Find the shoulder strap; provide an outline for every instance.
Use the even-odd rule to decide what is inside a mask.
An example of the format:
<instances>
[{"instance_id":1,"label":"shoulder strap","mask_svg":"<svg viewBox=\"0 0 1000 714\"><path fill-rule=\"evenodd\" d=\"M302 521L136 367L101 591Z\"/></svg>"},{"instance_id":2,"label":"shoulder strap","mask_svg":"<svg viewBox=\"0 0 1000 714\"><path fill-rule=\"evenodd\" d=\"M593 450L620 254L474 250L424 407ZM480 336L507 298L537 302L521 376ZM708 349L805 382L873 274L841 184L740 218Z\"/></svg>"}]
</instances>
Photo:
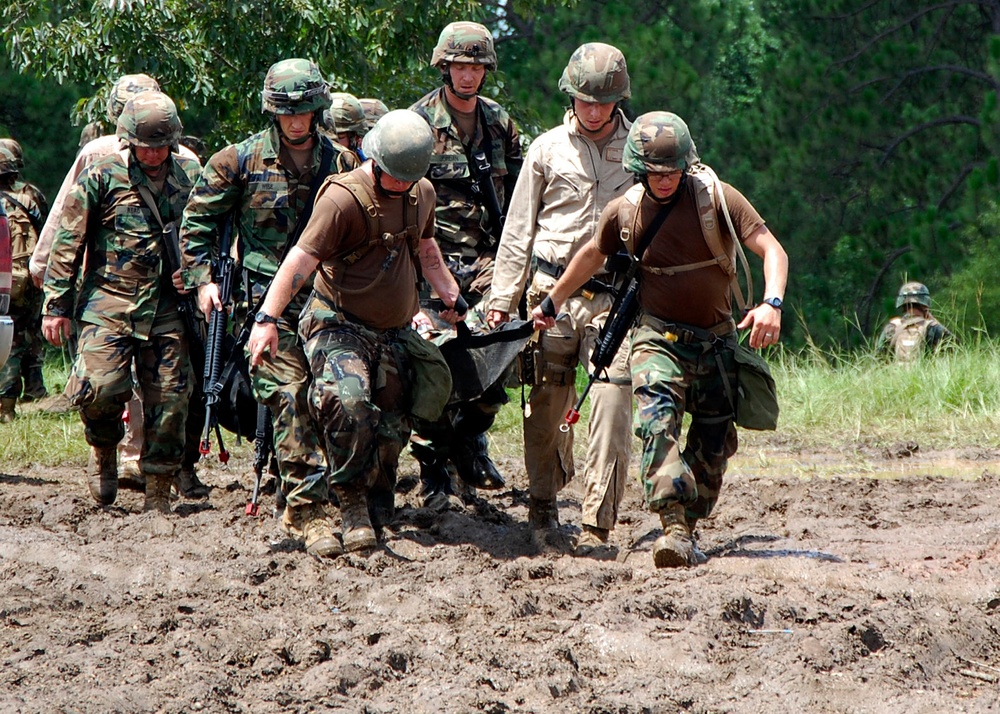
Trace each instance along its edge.
<instances>
[{"instance_id":1,"label":"shoulder strap","mask_svg":"<svg viewBox=\"0 0 1000 714\"><path fill-rule=\"evenodd\" d=\"M0 191L0 196L2 196L23 211L27 215L32 226L35 229L36 233L40 233L42 229L42 223L40 214L37 211L30 209L10 194L4 191Z\"/></svg>"},{"instance_id":2,"label":"shoulder strap","mask_svg":"<svg viewBox=\"0 0 1000 714\"><path fill-rule=\"evenodd\" d=\"M733 224L722 185L714 171L706 165L698 164L691 170L691 175L697 179L696 196L704 239L723 270L730 276L731 292L741 314L744 314L753 298L752 276L743 246ZM733 246L728 252L724 247L716 218L716 208L720 209L726 222ZM743 293L737 277L737 271L733 259L734 255L738 258L743 269L747 285L747 294Z\"/></svg>"},{"instance_id":3,"label":"shoulder strap","mask_svg":"<svg viewBox=\"0 0 1000 714\"><path fill-rule=\"evenodd\" d=\"M388 246L400 239L405 239L412 256L417 256L419 247L418 206L418 185L414 185L407 194L407 199L404 210L404 229L400 233L394 234L383 233L380 229L380 217L372 196L365 185L349 173L330 178L329 181L350 191L365 213L367 224L367 242L341 258L341 262L350 267L378 245Z\"/></svg>"}]
</instances>

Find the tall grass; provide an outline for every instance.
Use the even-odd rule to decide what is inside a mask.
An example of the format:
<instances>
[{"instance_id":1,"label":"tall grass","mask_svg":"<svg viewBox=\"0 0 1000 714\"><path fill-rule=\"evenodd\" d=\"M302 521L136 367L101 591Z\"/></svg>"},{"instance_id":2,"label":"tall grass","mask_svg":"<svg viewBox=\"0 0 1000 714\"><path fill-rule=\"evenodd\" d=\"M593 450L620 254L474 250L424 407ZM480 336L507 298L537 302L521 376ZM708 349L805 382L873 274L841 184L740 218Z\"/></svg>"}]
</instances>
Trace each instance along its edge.
<instances>
[{"instance_id":1,"label":"tall grass","mask_svg":"<svg viewBox=\"0 0 1000 714\"><path fill-rule=\"evenodd\" d=\"M798 448L833 449L862 445L874 446L915 439L924 448L1000 448L1000 345L986 340L975 344L962 346L907 367L889 363L869 352L842 353L824 352L814 347L800 353L774 351L769 358L777 386L782 411L775 437ZM7 472L17 472L35 464L43 466L85 462L87 451L82 425L77 413L52 414L19 406L22 415L11 424L0 425L0 468ZM510 402L501 411L490 434L494 453L519 458L522 453L520 389L509 390ZM68 366L57 358L46 365L46 378L51 393L62 389L68 375ZM576 428L578 455L585 449L589 404ZM766 433L751 438L771 438Z\"/></svg>"}]
</instances>

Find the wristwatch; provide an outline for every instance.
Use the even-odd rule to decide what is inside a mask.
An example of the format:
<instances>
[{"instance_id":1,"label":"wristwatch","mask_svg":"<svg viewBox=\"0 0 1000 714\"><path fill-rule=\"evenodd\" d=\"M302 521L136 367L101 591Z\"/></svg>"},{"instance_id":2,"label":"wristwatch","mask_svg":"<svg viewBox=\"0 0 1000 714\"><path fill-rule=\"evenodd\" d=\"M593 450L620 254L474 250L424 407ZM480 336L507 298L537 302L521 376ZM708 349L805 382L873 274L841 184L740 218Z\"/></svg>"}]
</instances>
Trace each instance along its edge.
<instances>
[{"instance_id":1,"label":"wristwatch","mask_svg":"<svg viewBox=\"0 0 1000 714\"><path fill-rule=\"evenodd\" d=\"M780 311L783 309L783 302L781 298L775 297L771 297L769 298L765 298L762 302L763 304L767 304L776 309Z\"/></svg>"},{"instance_id":2,"label":"wristwatch","mask_svg":"<svg viewBox=\"0 0 1000 714\"><path fill-rule=\"evenodd\" d=\"M255 316L255 323L260 324L273 324L277 325L278 319L269 315L262 311L258 311Z\"/></svg>"}]
</instances>

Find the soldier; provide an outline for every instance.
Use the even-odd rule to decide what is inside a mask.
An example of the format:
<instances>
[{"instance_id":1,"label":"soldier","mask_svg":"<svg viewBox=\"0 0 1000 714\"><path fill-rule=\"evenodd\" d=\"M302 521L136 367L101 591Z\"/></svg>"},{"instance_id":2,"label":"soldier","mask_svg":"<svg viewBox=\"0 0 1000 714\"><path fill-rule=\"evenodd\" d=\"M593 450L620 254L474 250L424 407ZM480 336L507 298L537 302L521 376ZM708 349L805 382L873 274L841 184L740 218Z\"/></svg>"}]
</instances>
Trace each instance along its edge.
<instances>
[{"instance_id":1,"label":"soldier","mask_svg":"<svg viewBox=\"0 0 1000 714\"><path fill-rule=\"evenodd\" d=\"M331 107L323 112L322 131L334 141L355 153L360 161L364 159L361 150L361 140L368 130L364 110L357 98L346 92L331 93Z\"/></svg>"},{"instance_id":2,"label":"soldier","mask_svg":"<svg viewBox=\"0 0 1000 714\"><path fill-rule=\"evenodd\" d=\"M10 314L14 321L15 329L11 352L6 363L0 371L0 423L8 423L15 418L15 405L19 397L26 401L45 396L46 392L41 370L43 357L40 333L42 293L31 280L28 267L29 257L35 245L48 209L45 197L37 187L22 180L23 152L19 143L11 139L0 139L0 200L8 216L13 264L10 294Z\"/></svg>"},{"instance_id":3,"label":"soldier","mask_svg":"<svg viewBox=\"0 0 1000 714\"><path fill-rule=\"evenodd\" d=\"M409 410L419 411L435 401L440 412L451 388L446 365L434 346L417 335L409 325L418 308L417 267L447 304L440 316L451 324L461 318L453 307L463 310L458 287L445 266L434 238L434 190L425 178L434 141L423 119L407 109L387 113L364 139L364 152L371 160L349 174L328 179L317 198L314 215L303 235L283 263L257 317L249 343L252 365L265 366L281 350L276 315L287 314L286 306L315 273L315 285L304 310L299 328L313 375L308 404L322 432L333 485L342 511L343 547L349 551L368 550L377 544L365 492L378 481L380 493L391 492L400 452L409 437ZM445 379L427 378L416 355L435 356ZM427 387L433 394L412 392Z\"/></svg>"},{"instance_id":4,"label":"soldier","mask_svg":"<svg viewBox=\"0 0 1000 714\"><path fill-rule=\"evenodd\" d=\"M384 102L376 98L360 98L358 102L362 105L366 120L366 132L371 130L376 122L380 118L389 111Z\"/></svg>"},{"instance_id":5,"label":"soldier","mask_svg":"<svg viewBox=\"0 0 1000 714\"><path fill-rule=\"evenodd\" d=\"M470 21L447 24L440 35L429 64L441 72L443 86L424 96L410 108L425 118L434 133L435 145L428 176L435 188L437 197L436 221L438 242L447 264L462 290L463 297L473 309L486 297L493 271L503 209L521 162L521 148L515 125L501 105L479 95L489 71L497 69L497 59L491 34L485 26ZM476 400L460 404L434 424L416 423L418 437L411 450L418 461L426 506L439 509L458 504L453 493L448 462L452 462L459 476L469 485L493 489L503 487L504 481L488 453L486 432L507 397L502 384L497 383ZM431 326L442 305L440 299L429 294L420 301ZM485 330L485 318L481 312L471 321Z\"/></svg>"},{"instance_id":6,"label":"soldier","mask_svg":"<svg viewBox=\"0 0 1000 714\"><path fill-rule=\"evenodd\" d=\"M876 343L876 352L891 354L897 363L910 363L916 361L925 354L935 353L944 343L956 341L954 335L932 316L930 309L930 296L928 288L920 282L906 282L899 290L896 301L896 308L902 308L904 314L893 318L885 325Z\"/></svg>"},{"instance_id":7,"label":"soldier","mask_svg":"<svg viewBox=\"0 0 1000 714\"><path fill-rule=\"evenodd\" d=\"M29 266L33 281L40 287L45 273L54 237L62 222L64 206L78 178L91 164L104 157L115 154L121 149L121 139L113 133L92 139L80 149L72 166L64 178L31 256ZM142 490L146 489L139 468L139 459L142 447L142 409L138 394L127 404L128 429L119 446L121 487ZM141 92L161 89L156 80L145 74L122 75L110 88L106 108L106 117L112 127L116 127L118 119L127 101ZM178 472L177 490L184 496L190 498L205 498L210 490L196 477L195 464L199 458L197 438L201 434L192 432L186 449L183 468ZM178 152L189 159L197 160L197 155L181 145ZM199 405L189 411L193 422L198 422ZM93 122L87 126L101 128L101 123Z\"/></svg>"},{"instance_id":8,"label":"soldier","mask_svg":"<svg viewBox=\"0 0 1000 714\"><path fill-rule=\"evenodd\" d=\"M223 308L212 274L212 261L219 241L218 229L228 214L232 214L234 241L249 290L244 309L258 303L298 231L304 227L303 214L311 208L311 192L330 174L348 170L358 164L355 156L317 131L324 110L330 106L330 94L317 66L307 59L286 59L271 66L264 80L261 111L271 119L271 127L214 154L208 161L185 210L181 233L184 288L197 289L199 306L206 315ZM309 554L320 556L335 554L340 550L321 505L328 499L326 467L315 428L308 415L307 392L310 379L309 366L296 333L306 292L279 316L280 348L251 375L255 399L269 407L274 417L274 443L286 505L282 522L291 535L303 538Z\"/></svg>"},{"instance_id":9,"label":"soldier","mask_svg":"<svg viewBox=\"0 0 1000 714\"><path fill-rule=\"evenodd\" d=\"M187 408L193 387L187 340L178 314L177 295L167 284L163 225L178 220L200 168L197 162L170 151L183 130L173 100L158 91L147 91L133 97L123 106L116 132L129 148L94 162L67 198L62 223L54 239L44 283L45 300L43 330L47 340L58 347L69 337L71 315L79 322L78 351L66 390L72 406L80 410L91 452L86 476L91 495L102 506L114 503L118 489L116 448L125 431L120 415L133 390L133 368L141 385L144 433L140 467L145 480L145 509L169 513L169 491L184 457Z\"/></svg>"},{"instance_id":10,"label":"soldier","mask_svg":"<svg viewBox=\"0 0 1000 714\"><path fill-rule=\"evenodd\" d=\"M558 84L572 101L562 123L533 141L514 192L497 257L488 315L491 326L507 320L516 307L534 261L538 265L527 294L528 308L538 306L576 253L592 237L601 211L611 199L622 195L634 182L620 162L630 124L618 105L630 96L630 81L624 55L615 47L601 43L586 43L573 52ZM557 493L575 477L572 432L562 433L558 428L575 399L576 365L587 362L613 302L608 276L600 276L566 299L567 318L542 335L534 352L534 375L527 375L533 385L523 425L526 469L529 477L529 520L537 545L544 550L558 533ZM632 416L627 352L622 349L608 372L609 381L593 385L592 394L581 535L575 547L580 555L604 550L615 525L629 466L631 445L626 437Z\"/></svg>"},{"instance_id":11,"label":"soldier","mask_svg":"<svg viewBox=\"0 0 1000 714\"><path fill-rule=\"evenodd\" d=\"M584 245L532 315L539 330L552 328L564 303L603 265L606 257L625 249L641 258L640 316L631 338L631 374L637 406L635 433L644 442L641 469L647 506L659 515L664 532L652 546L656 567L692 566L704 558L692 539L697 520L708 516L717 500L729 457L735 453L738 444L731 394L736 383L735 346L737 329L750 328L749 346L754 349L776 344L780 333L782 300L787 278L787 254L749 202L735 189L718 181L706 166L703 171L686 123L669 112L652 112L638 117L629 132L623 158L624 167L640 179L642 183L608 204L602 213L595 237ZM730 302L731 279L703 232L702 210L712 211L724 241L734 247L735 238L763 259L766 298L735 325ZM693 415L683 453L679 442L684 411ZM723 195L706 205L705 197Z\"/></svg>"}]
</instances>

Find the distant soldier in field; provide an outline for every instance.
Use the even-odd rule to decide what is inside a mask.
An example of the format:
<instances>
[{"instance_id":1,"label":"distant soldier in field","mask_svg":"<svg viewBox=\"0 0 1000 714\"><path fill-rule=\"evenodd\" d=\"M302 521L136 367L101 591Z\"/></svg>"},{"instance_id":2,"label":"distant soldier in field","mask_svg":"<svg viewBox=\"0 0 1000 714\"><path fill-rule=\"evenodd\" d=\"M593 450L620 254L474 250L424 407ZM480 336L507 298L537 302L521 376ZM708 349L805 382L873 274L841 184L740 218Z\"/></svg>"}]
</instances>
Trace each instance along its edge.
<instances>
[{"instance_id":1,"label":"distant soldier in field","mask_svg":"<svg viewBox=\"0 0 1000 714\"><path fill-rule=\"evenodd\" d=\"M527 307L532 309L545 297L576 253L593 237L602 208L633 185L634 179L622 166L623 151L630 124L619 106L632 95L626 59L618 48L602 43L586 43L572 52L558 85L572 103L561 125L544 133L532 143L514 192L497 257L487 314L491 325L510 320L527 285ZM524 460L529 479L529 520L537 547L562 549L556 496L575 476L573 431L561 432L559 427L575 399L575 380L578 364L587 365L615 297L611 293L613 277L603 271L565 301L566 317L541 336L534 351L533 374L523 376L532 386L524 423ZM579 555L606 555L627 479L631 450L629 434L632 405L627 351L622 349L608 371L608 381L595 384L590 392L591 412L585 468L581 535L575 547Z\"/></svg>"},{"instance_id":2,"label":"distant soldier in field","mask_svg":"<svg viewBox=\"0 0 1000 714\"><path fill-rule=\"evenodd\" d=\"M66 389L71 405L80 411L91 452L86 475L91 495L99 505L114 504L118 490L117 447L124 434L121 412L133 393L133 370L138 379L142 398L144 439L139 464L145 483L145 509L169 513L169 490L183 463L188 405L194 386L188 346L165 256L163 225L179 219L200 168L199 163L171 151L183 129L172 99L152 89L128 100L119 116L117 132L128 148L95 161L71 191L53 245L44 283L43 333L57 347L69 338L71 318L79 322L78 351Z\"/></svg>"},{"instance_id":3,"label":"distant soldier in field","mask_svg":"<svg viewBox=\"0 0 1000 714\"><path fill-rule=\"evenodd\" d=\"M268 69L261 94L262 111L271 121L270 127L216 153L209 159L185 210L181 233L184 287L197 290L199 306L206 316L222 308L218 284L213 281L212 262L217 253L222 223L231 215L234 240L244 280L251 290L237 310L244 314L262 297L298 232L302 230L311 192L331 174L341 173L357 165L357 156L318 131L323 112L330 106L330 93L317 65L305 58L278 61ZM274 419L274 444L286 506L282 521L289 534L304 541L308 553L318 556L336 555L341 551L323 506L328 498L327 465L322 452L319 432L309 416L308 390L312 375L297 332L300 312L309 293L306 288L276 316L280 346L251 375L255 399L269 407Z\"/></svg>"},{"instance_id":4,"label":"distant soldier in field","mask_svg":"<svg viewBox=\"0 0 1000 714\"><path fill-rule=\"evenodd\" d=\"M364 158L361 149L361 144L363 137L368 131L364 110L358 99L348 92L331 93L331 107L324 111L321 130L335 142L348 149L358 156L359 162Z\"/></svg>"},{"instance_id":5,"label":"distant soldier in field","mask_svg":"<svg viewBox=\"0 0 1000 714\"><path fill-rule=\"evenodd\" d=\"M443 28L429 64L441 72L443 86L420 99L410 108L425 118L434 133L434 152L427 175L437 192L436 237L449 269L458 282L464 299L472 310L469 326L487 329L484 313L476 309L488 294L503 216L522 158L518 132L507 112L497 103L480 95L488 71L496 70L497 58L491 33L484 25L471 22L454 22ZM453 464L459 477L472 487L500 489L505 482L489 455L486 433L507 397L502 383L492 385L476 400L459 404L435 424L418 422L415 427L417 436L410 449L419 463L425 505L438 510L461 505L454 495L449 464ZM442 308L441 299L430 292L420 300L427 327L437 331L448 326L436 322L436 315Z\"/></svg>"},{"instance_id":6,"label":"distant soldier in field","mask_svg":"<svg viewBox=\"0 0 1000 714\"><path fill-rule=\"evenodd\" d=\"M718 499L727 465L738 446L733 393L736 382L736 329L749 328L748 346L754 349L775 345L780 337L782 301L787 279L787 254L756 211L743 195L702 166L686 122L670 112L652 112L638 116L628 133L622 164L642 182L606 205L593 238L583 245L543 301L532 310L536 328L552 329L567 300L613 255L624 250L640 259L639 315L627 344L637 413L633 429L643 444L641 475L647 507L659 516L664 533L652 544L655 567L695 566L705 557L696 547L693 535L698 521L709 516ZM734 275L727 266L734 261L737 240L763 259L766 298L735 322L731 299ZM684 445L680 442L685 413L691 416ZM725 248L726 263L716 251L715 239Z\"/></svg>"},{"instance_id":7,"label":"distant soldier in field","mask_svg":"<svg viewBox=\"0 0 1000 714\"><path fill-rule=\"evenodd\" d=\"M386 114L389 110L385 103L381 100L377 98L369 98L360 98L359 101L363 108L366 119L366 131L370 131L379 118Z\"/></svg>"},{"instance_id":8,"label":"distant soldier in field","mask_svg":"<svg viewBox=\"0 0 1000 714\"><path fill-rule=\"evenodd\" d=\"M876 352L890 354L896 362L909 363L916 361L925 355L934 353L944 344L955 341L954 335L932 316L930 309L931 302L929 290L924 284L917 282L907 282L899 290L896 301L896 308L902 308L902 315L890 319L881 332L876 343Z\"/></svg>"},{"instance_id":9,"label":"distant soldier in field","mask_svg":"<svg viewBox=\"0 0 1000 714\"><path fill-rule=\"evenodd\" d=\"M48 211L48 205L42 192L34 185L23 180L21 174L24 165L22 148L19 143L11 139L0 139L0 200L8 216L13 264L9 311L15 326L12 349L7 362L0 371L0 423L8 423L16 417L15 406L19 398L27 401L44 397L46 392L42 374L43 348L40 334L42 294L32 281L29 273L28 262Z\"/></svg>"},{"instance_id":10,"label":"distant soldier in field","mask_svg":"<svg viewBox=\"0 0 1000 714\"><path fill-rule=\"evenodd\" d=\"M80 175L99 159L118 153L122 147L122 141L116 133L94 137L81 147L72 166L64 178L30 259L30 271L35 284L40 287L49 259L52 242L62 222L64 206ZM128 425L126 433L119 446L120 468L120 486L143 491L145 487L139 467L143 430L142 417L143 413L138 394L127 405ZM106 108L106 118L112 128L116 127L119 116L128 100L142 92L160 89L158 82L147 74L127 74L118 78L109 90ZM190 498L204 498L210 491L197 477L195 465L199 458L197 435L193 433L185 453L184 465L178 474L177 487L180 494ZM91 122L84 130L81 139L104 126L100 122ZM197 161L197 156L181 144L179 154ZM196 422L197 407L191 412Z\"/></svg>"},{"instance_id":11,"label":"distant soldier in field","mask_svg":"<svg viewBox=\"0 0 1000 714\"><path fill-rule=\"evenodd\" d=\"M459 288L444 264L434 237L434 190L425 176L434 141L424 120L406 109L385 114L363 141L369 161L350 173L327 179L316 201L315 212L300 240L282 264L260 312L249 341L251 362L258 370L281 353L276 315L287 314L287 305L316 278L298 326L313 377L307 402L322 438L330 469L331 485L338 497L343 523L343 550L365 551L377 546L376 530L392 516L392 502L368 503L368 493L392 496L399 454L409 438L411 413L429 408L430 401L442 408L450 391L447 368L435 347L415 333L410 323L418 308L417 270L435 289L445 304L440 317L452 324L460 319ZM444 380L428 378L417 357L436 354ZM421 384L432 393L415 393Z\"/></svg>"}]
</instances>

